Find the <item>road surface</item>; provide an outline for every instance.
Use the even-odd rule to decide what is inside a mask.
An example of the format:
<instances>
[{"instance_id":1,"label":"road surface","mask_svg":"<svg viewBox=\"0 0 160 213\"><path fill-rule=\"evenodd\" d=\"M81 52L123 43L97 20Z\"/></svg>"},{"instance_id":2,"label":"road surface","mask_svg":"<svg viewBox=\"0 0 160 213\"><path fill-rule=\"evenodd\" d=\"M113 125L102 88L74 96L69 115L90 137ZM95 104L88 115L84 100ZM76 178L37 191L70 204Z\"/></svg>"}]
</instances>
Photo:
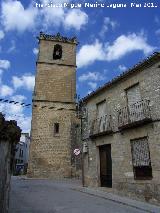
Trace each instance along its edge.
<instances>
[{"instance_id":1,"label":"road surface","mask_svg":"<svg viewBox=\"0 0 160 213\"><path fill-rule=\"evenodd\" d=\"M145 211L137 209L136 208L121 204L102 198L84 193L77 190L78 186L80 186L80 182L71 180L61 181L42 180L21 178L19 177L12 177L11 187L10 202L10 209L9 213L144 213Z\"/></svg>"}]
</instances>

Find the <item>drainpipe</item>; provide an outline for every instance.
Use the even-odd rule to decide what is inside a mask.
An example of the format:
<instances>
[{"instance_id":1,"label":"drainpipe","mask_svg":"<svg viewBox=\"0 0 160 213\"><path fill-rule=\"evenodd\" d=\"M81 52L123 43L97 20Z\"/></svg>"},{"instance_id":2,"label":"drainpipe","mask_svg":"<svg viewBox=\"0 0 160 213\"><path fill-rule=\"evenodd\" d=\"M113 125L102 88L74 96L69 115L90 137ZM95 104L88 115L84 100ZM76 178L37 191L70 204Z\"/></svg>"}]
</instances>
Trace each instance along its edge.
<instances>
[{"instance_id":1,"label":"drainpipe","mask_svg":"<svg viewBox=\"0 0 160 213\"><path fill-rule=\"evenodd\" d=\"M81 125L80 123L81 127L81 133L80 131L81 136L82 146L81 150L82 154L81 156L82 168L82 184L83 188L85 184L84 181L84 159L83 146L82 133L82 117L81 119Z\"/></svg>"}]
</instances>

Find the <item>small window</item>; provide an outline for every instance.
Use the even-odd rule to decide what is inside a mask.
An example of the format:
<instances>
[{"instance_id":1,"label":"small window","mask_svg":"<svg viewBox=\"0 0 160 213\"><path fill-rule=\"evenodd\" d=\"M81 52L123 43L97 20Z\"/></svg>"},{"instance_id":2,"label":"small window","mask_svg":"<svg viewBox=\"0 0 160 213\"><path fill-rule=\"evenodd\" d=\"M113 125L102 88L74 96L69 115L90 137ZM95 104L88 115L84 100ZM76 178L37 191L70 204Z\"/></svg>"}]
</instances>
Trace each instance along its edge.
<instances>
[{"instance_id":1,"label":"small window","mask_svg":"<svg viewBox=\"0 0 160 213\"><path fill-rule=\"evenodd\" d=\"M151 179L152 177L152 171L150 155L149 146L147 137L143 137L145 138L142 138L131 140L131 145L132 159L134 175L135 179Z\"/></svg>"},{"instance_id":2,"label":"small window","mask_svg":"<svg viewBox=\"0 0 160 213\"><path fill-rule=\"evenodd\" d=\"M59 123L54 123L54 133L55 135L59 134Z\"/></svg>"}]
</instances>

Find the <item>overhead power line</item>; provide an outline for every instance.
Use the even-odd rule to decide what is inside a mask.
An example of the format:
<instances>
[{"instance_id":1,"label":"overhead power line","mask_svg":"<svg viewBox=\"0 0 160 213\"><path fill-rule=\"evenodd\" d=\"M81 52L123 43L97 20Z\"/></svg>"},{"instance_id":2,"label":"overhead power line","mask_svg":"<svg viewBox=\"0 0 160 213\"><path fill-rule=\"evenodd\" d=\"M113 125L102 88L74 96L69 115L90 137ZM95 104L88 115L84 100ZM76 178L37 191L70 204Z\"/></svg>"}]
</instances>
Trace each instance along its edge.
<instances>
[{"instance_id":1,"label":"overhead power line","mask_svg":"<svg viewBox=\"0 0 160 213\"><path fill-rule=\"evenodd\" d=\"M62 110L66 109L72 111L76 111L76 109L70 108L64 108L62 107L58 108L54 106L42 105L44 106L39 106L35 104L32 105L32 104L22 102L10 100L1 98L0 101L2 103L10 104L14 105L12 104L17 105L21 105L23 107L30 108L31 106L36 108L37 107L40 109L44 109L45 108L49 109Z\"/></svg>"}]
</instances>

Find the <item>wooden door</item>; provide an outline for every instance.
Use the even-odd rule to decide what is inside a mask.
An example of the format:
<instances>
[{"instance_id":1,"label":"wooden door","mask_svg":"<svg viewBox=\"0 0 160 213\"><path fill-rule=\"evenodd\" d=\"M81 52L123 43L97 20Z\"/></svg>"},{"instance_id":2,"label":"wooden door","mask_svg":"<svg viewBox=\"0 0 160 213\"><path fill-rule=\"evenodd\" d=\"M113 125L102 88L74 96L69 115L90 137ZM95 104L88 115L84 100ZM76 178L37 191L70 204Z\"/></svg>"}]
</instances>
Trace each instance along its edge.
<instances>
[{"instance_id":1,"label":"wooden door","mask_svg":"<svg viewBox=\"0 0 160 213\"><path fill-rule=\"evenodd\" d=\"M112 187L112 167L111 150L111 144L106 144L108 145L104 145L99 147L100 155L100 174L101 186L108 187Z\"/></svg>"}]
</instances>

